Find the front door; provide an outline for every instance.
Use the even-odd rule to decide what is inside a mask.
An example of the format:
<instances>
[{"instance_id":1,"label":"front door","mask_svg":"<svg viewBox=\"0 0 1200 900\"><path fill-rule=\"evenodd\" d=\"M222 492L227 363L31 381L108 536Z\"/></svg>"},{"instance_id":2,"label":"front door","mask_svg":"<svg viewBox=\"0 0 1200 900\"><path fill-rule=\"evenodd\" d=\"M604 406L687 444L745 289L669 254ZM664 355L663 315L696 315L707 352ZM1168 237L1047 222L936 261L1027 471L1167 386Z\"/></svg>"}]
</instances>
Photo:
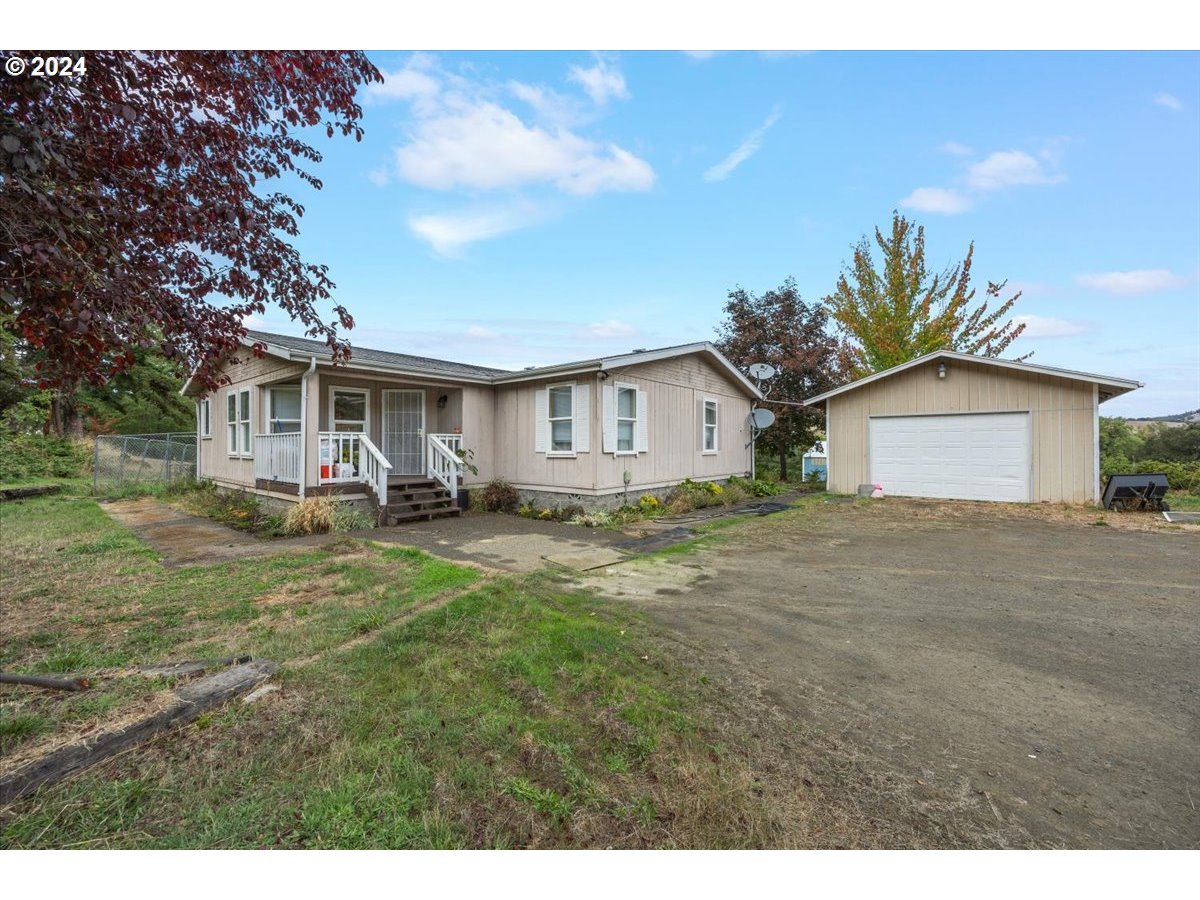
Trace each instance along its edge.
<instances>
[{"instance_id":1,"label":"front door","mask_svg":"<svg viewBox=\"0 0 1200 900\"><path fill-rule=\"evenodd\" d=\"M425 397L423 390L383 390L382 395L382 451L392 466L391 475L425 475L424 462L424 419Z\"/></svg>"}]
</instances>

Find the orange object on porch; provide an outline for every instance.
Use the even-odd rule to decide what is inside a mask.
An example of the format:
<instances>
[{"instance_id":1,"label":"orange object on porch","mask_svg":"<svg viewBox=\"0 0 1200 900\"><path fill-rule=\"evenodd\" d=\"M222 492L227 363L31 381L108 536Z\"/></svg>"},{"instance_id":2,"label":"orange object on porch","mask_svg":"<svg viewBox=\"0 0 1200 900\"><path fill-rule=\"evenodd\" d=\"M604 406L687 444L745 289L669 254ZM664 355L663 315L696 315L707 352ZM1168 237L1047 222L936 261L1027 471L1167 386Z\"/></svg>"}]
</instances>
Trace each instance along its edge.
<instances>
[{"instance_id":1,"label":"orange object on porch","mask_svg":"<svg viewBox=\"0 0 1200 900\"><path fill-rule=\"evenodd\" d=\"M320 467L320 475L321 479L325 480L330 478L330 465L326 464L322 464Z\"/></svg>"}]
</instances>

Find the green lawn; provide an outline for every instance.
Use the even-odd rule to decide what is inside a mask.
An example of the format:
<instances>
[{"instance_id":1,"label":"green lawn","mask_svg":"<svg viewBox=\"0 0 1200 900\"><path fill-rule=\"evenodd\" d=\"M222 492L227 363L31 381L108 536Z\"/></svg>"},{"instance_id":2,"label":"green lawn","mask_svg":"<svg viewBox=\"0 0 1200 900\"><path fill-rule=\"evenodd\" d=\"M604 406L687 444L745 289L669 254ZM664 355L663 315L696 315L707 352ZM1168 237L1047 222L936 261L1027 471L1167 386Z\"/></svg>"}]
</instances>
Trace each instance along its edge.
<instances>
[{"instance_id":1,"label":"green lawn","mask_svg":"<svg viewBox=\"0 0 1200 900\"><path fill-rule=\"evenodd\" d=\"M760 846L805 844L790 813L763 796L749 748L707 720L712 688L665 653L663 640L632 610L580 594L555 576L490 577L407 548L388 548L342 539L299 554L172 570L90 500L54 497L0 506L2 545L0 667L6 671L84 672L189 658L250 654L282 662L277 691L249 706L239 702L0 811L0 847L419 847ZM102 678L92 691L69 695L0 686L0 753L27 751L38 742L112 720L167 684L138 677Z\"/></svg>"}]
</instances>

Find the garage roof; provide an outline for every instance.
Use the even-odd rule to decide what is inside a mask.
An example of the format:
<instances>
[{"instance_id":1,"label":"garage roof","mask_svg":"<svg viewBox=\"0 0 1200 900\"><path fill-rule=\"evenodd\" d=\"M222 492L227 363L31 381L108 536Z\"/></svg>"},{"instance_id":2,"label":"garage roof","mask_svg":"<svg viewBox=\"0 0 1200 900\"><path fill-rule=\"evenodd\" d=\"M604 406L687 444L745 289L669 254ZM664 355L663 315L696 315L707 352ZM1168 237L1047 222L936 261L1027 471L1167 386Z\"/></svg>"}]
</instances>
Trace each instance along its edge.
<instances>
[{"instance_id":1,"label":"garage roof","mask_svg":"<svg viewBox=\"0 0 1200 900\"><path fill-rule=\"evenodd\" d=\"M905 370L941 359L958 361L981 365L1012 369L1026 373L1046 375L1097 384L1099 388L1099 398L1101 402L1144 386L1137 381L1015 361L980 357L948 350L940 350L873 374L805 400L805 405L816 405L836 396L856 389L899 373Z\"/></svg>"}]
</instances>

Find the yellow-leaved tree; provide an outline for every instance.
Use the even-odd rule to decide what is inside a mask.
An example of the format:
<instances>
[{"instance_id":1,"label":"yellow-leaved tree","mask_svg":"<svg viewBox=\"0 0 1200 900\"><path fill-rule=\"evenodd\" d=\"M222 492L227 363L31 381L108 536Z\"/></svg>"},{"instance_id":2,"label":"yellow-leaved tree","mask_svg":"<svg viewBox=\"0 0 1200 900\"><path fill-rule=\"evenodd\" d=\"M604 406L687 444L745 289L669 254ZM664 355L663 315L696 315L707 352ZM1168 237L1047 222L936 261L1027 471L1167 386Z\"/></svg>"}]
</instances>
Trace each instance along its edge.
<instances>
[{"instance_id":1,"label":"yellow-leaved tree","mask_svg":"<svg viewBox=\"0 0 1200 900\"><path fill-rule=\"evenodd\" d=\"M1006 282L988 282L985 299L977 303L970 282L973 248L972 242L963 261L939 273L930 273L925 264L924 229L894 212L891 234L886 237L877 227L874 240L883 257L877 269L871 242L866 235L854 248L853 261L840 275L835 293L824 300L834 321L847 340L847 367L858 377L881 371L943 348L988 357L997 357L1023 332L1025 325L1007 318L1021 292L999 303ZM989 312L992 302L1000 304Z\"/></svg>"}]
</instances>

